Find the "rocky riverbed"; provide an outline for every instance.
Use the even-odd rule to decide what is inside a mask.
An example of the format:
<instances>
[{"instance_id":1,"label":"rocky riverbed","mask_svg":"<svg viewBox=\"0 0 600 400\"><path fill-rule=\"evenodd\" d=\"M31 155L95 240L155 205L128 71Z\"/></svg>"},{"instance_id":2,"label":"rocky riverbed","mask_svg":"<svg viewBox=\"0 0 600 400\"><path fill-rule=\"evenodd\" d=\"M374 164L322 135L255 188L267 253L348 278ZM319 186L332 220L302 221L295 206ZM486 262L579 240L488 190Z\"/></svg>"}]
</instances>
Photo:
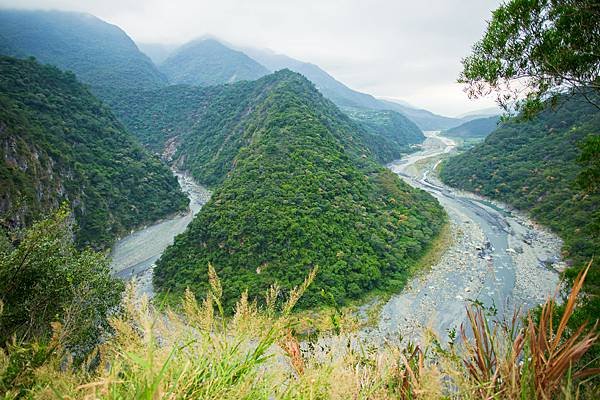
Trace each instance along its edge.
<instances>
[{"instance_id":1,"label":"rocky riverbed","mask_svg":"<svg viewBox=\"0 0 600 400\"><path fill-rule=\"evenodd\" d=\"M470 302L477 301L490 308L496 309L499 317L511 315L516 308L523 312L541 303L555 291L559 282L557 270L562 269L564 265L560 259L561 240L557 236L506 205L491 201L470 193L460 192L445 185L436 178L435 170L441 158L454 150L455 142L434 132L427 132L423 149L389 165L390 169L411 185L427 191L438 199L448 214L452 242L435 264L410 280L402 292L394 296L383 306L378 323L350 335L343 340L366 345L381 345L385 343L423 342L426 330L434 331L443 341L451 330L458 329L465 320L465 308ZM339 340L323 338L318 343L325 348L334 347Z\"/></svg>"},{"instance_id":2,"label":"rocky riverbed","mask_svg":"<svg viewBox=\"0 0 600 400\"><path fill-rule=\"evenodd\" d=\"M455 145L453 141L434 132L426 132L427 139L421 151L389 165L390 169L395 172L411 185L427 191L436 197L448 213L453 242L435 265L431 266L428 272L412 279L403 292L391 298L383 308L378 325L361 332L359 336L371 340L375 337L385 341L397 341L399 337L419 342L426 327L444 338L451 329L458 328L465 320L465 305L475 300L498 310L499 315L510 315L517 307L524 311L544 301L547 296L553 294L558 284L558 274L555 269L561 268L560 255L561 241L558 237L521 214L500 203L493 202L469 193L460 192L441 183L435 176L435 169L441 157L454 149Z\"/></svg>"},{"instance_id":3,"label":"rocky riverbed","mask_svg":"<svg viewBox=\"0 0 600 400\"><path fill-rule=\"evenodd\" d=\"M173 243L175 236L183 232L196 214L210 198L211 192L203 186L196 183L188 174L177 172L175 174L182 189L189 197L190 203L188 212L133 232L115 244L111 253L111 269L114 275L125 280L136 279L136 287L140 294L145 294L152 298L153 294L152 277L154 264L166 248Z\"/></svg>"}]
</instances>

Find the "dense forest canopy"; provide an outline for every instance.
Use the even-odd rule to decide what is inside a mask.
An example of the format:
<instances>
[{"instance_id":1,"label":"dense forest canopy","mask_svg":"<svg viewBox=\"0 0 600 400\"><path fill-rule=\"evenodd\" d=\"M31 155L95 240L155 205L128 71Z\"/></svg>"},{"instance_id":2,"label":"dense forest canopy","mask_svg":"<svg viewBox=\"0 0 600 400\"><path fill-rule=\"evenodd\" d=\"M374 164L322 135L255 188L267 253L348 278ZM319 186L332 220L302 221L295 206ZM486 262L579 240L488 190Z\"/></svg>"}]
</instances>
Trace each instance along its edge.
<instances>
[{"instance_id":1,"label":"dense forest canopy","mask_svg":"<svg viewBox=\"0 0 600 400\"><path fill-rule=\"evenodd\" d=\"M581 96L570 98L566 96L561 98L556 108L547 103L546 109L530 120L519 120L506 122L472 150L447 160L440 175L446 183L509 203L520 209L528 211L537 220L557 232L565 241L565 256L574 261L575 267L580 267L595 257L594 265L587 279L586 288L592 296L586 296L590 308L583 309L587 318L597 318L600 313L600 275L597 256L600 252L600 196L598 192L582 190L576 181L585 167L578 160L581 156L580 146L584 140L598 139L600 132L600 110Z\"/></svg>"},{"instance_id":2,"label":"dense forest canopy","mask_svg":"<svg viewBox=\"0 0 600 400\"><path fill-rule=\"evenodd\" d=\"M69 201L74 211L78 226L75 231L78 244L102 247L111 243L117 237L142 224L150 223L187 207L187 199L181 191L175 178L159 159L148 154L133 136L126 131L110 111L79 82L72 73L65 73L52 66L43 66L32 60L20 60L0 56L0 137L2 160L0 164L0 210L2 214L2 225L6 227L23 227L65 201Z\"/></svg>"},{"instance_id":3,"label":"dense forest canopy","mask_svg":"<svg viewBox=\"0 0 600 400\"><path fill-rule=\"evenodd\" d=\"M156 152L162 154L181 169L189 170L199 182L212 186L219 184L233 167L233 160L241 149L250 144L254 124L249 117L268 94L281 75L290 71L283 71L257 80L204 88L180 85L150 91L116 90L111 88L95 89L96 93L108 103L119 118L142 142ZM408 144L422 142L423 135L414 124L399 114L392 112L364 111L355 113L362 115L362 122L354 123L330 102L328 106L335 110L337 119L348 125L345 137L341 139L353 153L371 157L383 163L392 161L408 151Z\"/></svg>"},{"instance_id":4,"label":"dense forest canopy","mask_svg":"<svg viewBox=\"0 0 600 400\"><path fill-rule=\"evenodd\" d=\"M420 129L411 121L398 112L386 110L373 110L349 108L342 108L342 111L348 115L351 119L363 127L368 135L363 135L363 140L369 144L377 161L381 163L386 163L399 158L404 154L413 151L412 145L423 143L425 137Z\"/></svg>"},{"instance_id":5,"label":"dense forest canopy","mask_svg":"<svg viewBox=\"0 0 600 400\"><path fill-rule=\"evenodd\" d=\"M199 296L207 292L207 264L212 263L223 282L224 295L229 309L246 288L254 299L275 282L288 288L301 283L309 270L318 266L318 277L302 302L303 306L313 306L321 303L321 289L333 295L338 302L358 297L375 288L399 288L406 282L410 269L420 257L443 224L444 214L440 206L430 195L410 187L374 162L355 125L304 78L288 70L263 78L264 89L244 114L240 136L244 140L233 156L232 167L211 198L187 229L162 256L155 270L155 284L162 293L179 294L188 286Z\"/></svg>"},{"instance_id":6,"label":"dense forest canopy","mask_svg":"<svg viewBox=\"0 0 600 400\"><path fill-rule=\"evenodd\" d=\"M79 13L56 11L0 10L0 54L23 58L34 56L41 62L54 65L62 69L74 72L81 81L94 86L110 86L124 88L142 87L147 88L156 88L166 84L166 80L149 58L139 51L136 45L126 33L117 26L107 23L92 15Z\"/></svg>"}]
</instances>

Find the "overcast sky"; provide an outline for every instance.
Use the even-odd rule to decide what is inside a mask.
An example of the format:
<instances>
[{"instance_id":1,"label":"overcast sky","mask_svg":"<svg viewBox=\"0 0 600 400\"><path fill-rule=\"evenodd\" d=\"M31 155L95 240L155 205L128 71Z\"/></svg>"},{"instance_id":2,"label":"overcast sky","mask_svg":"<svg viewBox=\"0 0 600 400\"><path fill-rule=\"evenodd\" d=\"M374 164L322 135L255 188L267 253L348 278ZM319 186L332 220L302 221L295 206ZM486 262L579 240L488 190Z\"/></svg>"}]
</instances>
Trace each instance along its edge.
<instances>
[{"instance_id":1,"label":"overcast sky","mask_svg":"<svg viewBox=\"0 0 600 400\"><path fill-rule=\"evenodd\" d=\"M461 69L460 60L469 53L471 45L481 37L492 10L498 6L499 0L208 0L0 0L2 7L56 9L88 12L119 26L137 42L181 43L202 35L211 34L235 44L266 48L305 61L315 63L351 88L380 97L401 99L435 112L451 116L494 105L493 99L469 100L455 80Z\"/></svg>"}]
</instances>

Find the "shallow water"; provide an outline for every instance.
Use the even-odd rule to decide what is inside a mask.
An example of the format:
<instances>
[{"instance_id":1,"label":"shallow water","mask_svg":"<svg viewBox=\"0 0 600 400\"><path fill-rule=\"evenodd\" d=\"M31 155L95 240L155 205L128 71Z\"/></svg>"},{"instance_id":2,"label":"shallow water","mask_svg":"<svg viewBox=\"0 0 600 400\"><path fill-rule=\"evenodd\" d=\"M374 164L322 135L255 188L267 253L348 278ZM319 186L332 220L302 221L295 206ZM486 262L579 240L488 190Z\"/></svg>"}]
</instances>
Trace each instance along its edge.
<instances>
[{"instance_id":1,"label":"shallow water","mask_svg":"<svg viewBox=\"0 0 600 400\"><path fill-rule=\"evenodd\" d=\"M181 173L176 173L180 186L190 199L190 206L188 212L143 228L135 231L118 241L113 247L111 254L111 269L114 275L125 280L138 279L138 290L151 296L153 292L152 285L152 271L154 264L169 245L173 243L174 237L183 232L196 214L209 199L211 194L206 188L198 184L188 175Z\"/></svg>"}]
</instances>

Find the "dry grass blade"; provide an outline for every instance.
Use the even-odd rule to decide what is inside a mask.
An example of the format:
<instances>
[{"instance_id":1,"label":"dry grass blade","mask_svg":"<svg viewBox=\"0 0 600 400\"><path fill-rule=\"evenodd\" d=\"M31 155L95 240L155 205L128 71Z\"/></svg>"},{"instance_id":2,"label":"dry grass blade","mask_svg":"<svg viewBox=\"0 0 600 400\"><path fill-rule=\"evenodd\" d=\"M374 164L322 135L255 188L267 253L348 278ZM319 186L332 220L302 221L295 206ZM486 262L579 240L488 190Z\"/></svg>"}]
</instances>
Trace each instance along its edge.
<instances>
[{"instance_id":1,"label":"dry grass blade","mask_svg":"<svg viewBox=\"0 0 600 400\"><path fill-rule=\"evenodd\" d=\"M463 361L473 379L481 384L488 382L490 386L494 386L497 376L497 362L496 347L494 343L497 335L496 329L492 332L489 327L482 309L479 308L475 309L469 307L467 310L467 316L473 336L472 340L468 338L463 327L461 327L461 335L466 347L468 353L470 357Z\"/></svg>"},{"instance_id":2,"label":"dry grass blade","mask_svg":"<svg viewBox=\"0 0 600 400\"><path fill-rule=\"evenodd\" d=\"M536 396L543 399L550 399L558 392L565 377L574 365L589 349L598 340L597 325L594 325L586 334L586 324L582 325L566 338L564 337L567 330L567 324L575 308L578 295L582 289L583 283L591 265L591 260L586 268L580 272L575 280L556 331L554 331L552 322L555 306L555 299L548 299L543 307L538 324L534 323L530 315L528 319L527 338L531 357ZM575 372L573 376L578 377L589 376L595 373L594 368Z\"/></svg>"},{"instance_id":3,"label":"dry grass blade","mask_svg":"<svg viewBox=\"0 0 600 400\"><path fill-rule=\"evenodd\" d=\"M292 334L290 330L288 330L286 336L281 340L279 344L286 354L290 359L291 364L294 370L299 376L303 374L305 369L305 365L304 360L301 353L300 346L299 342Z\"/></svg>"}]
</instances>

